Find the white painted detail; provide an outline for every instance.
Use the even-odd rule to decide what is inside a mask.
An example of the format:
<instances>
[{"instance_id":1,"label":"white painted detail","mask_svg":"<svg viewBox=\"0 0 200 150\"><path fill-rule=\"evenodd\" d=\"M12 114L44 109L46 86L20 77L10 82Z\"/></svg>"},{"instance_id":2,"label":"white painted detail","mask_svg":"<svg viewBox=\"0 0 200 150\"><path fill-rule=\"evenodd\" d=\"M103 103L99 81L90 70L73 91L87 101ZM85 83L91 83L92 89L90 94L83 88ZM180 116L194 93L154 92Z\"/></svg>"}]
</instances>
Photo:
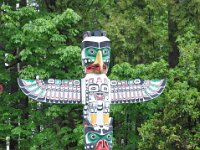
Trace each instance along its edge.
<instances>
[{"instance_id":1,"label":"white painted detail","mask_svg":"<svg viewBox=\"0 0 200 150\"><path fill-rule=\"evenodd\" d=\"M107 37L103 36L91 36L89 37L85 37L83 41L81 42L88 41L97 42L110 41Z\"/></svg>"},{"instance_id":2,"label":"white painted detail","mask_svg":"<svg viewBox=\"0 0 200 150\"><path fill-rule=\"evenodd\" d=\"M48 83L53 84L54 84L54 79L48 79Z\"/></svg>"},{"instance_id":3,"label":"white painted detail","mask_svg":"<svg viewBox=\"0 0 200 150\"><path fill-rule=\"evenodd\" d=\"M140 84L141 83L140 79L135 79L134 82L136 84Z\"/></svg>"}]
</instances>

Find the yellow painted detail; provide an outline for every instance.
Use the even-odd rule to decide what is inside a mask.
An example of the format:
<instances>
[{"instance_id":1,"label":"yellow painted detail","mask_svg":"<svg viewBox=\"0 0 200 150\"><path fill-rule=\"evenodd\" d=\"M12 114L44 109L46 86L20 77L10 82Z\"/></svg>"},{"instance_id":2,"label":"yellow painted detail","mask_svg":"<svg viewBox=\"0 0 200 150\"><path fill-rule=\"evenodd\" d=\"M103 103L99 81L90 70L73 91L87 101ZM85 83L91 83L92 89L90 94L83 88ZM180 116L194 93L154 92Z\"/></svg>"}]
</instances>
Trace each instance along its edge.
<instances>
[{"instance_id":1,"label":"yellow painted detail","mask_svg":"<svg viewBox=\"0 0 200 150\"><path fill-rule=\"evenodd\" d=\"M99 50L96 56L94 64L99 64L100 68L100 71L102 74L103 70L103 61L102 54L101 50Z\"/></svg>"},{"instance_id":2,"label":"yellow painted detail","mask_svg":"<svg viewBox=\"0 0 200 150\"><path fill-rule=\"evenodd\" d=\"M96 125L97 114L92 113L90 116L91 118L91 123L92 125Z\"/></svg>"},{"instance_id":3,"label":"yellow painted detail","mask_svg":"<svg viewBox=\"0 0 200 150\"><path fill-rule=\"evenodd\" d=\"M109 123L109 114L107 113L103 115L103 120L105 125L108 125Z\"/></svg>"}]
</instances>

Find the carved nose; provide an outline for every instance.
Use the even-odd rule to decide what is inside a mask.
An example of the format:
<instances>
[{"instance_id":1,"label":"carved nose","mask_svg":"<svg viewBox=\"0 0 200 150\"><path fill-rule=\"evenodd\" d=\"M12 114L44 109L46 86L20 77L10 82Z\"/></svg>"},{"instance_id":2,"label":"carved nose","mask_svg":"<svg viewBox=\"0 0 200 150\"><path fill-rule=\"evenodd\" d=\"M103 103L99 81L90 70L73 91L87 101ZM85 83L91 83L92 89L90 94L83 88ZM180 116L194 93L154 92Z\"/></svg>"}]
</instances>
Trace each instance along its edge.
<instances>
[{"instance_id":1,"label":"carved nose","mask_svg":"<svg viewBox=\"0 0 200 150\"><path fill-rule=\"evenodd\" d=\"M95 150L109 150L109 147L107 141L103 140L100 140L97 144L97 145Z\"/></svg>"},{"instance_id":2,"label":"carved nose","mask_svg":"<svg viewBox=\"0 0 200 150\"><path fill-rule=\"evenodd\" d=\"M99 64L100 68L100 71L102 74L103 70L103 61L102 54L101 50L99 50L96 56L94 64Z\"/></svg>"}]
</instances>

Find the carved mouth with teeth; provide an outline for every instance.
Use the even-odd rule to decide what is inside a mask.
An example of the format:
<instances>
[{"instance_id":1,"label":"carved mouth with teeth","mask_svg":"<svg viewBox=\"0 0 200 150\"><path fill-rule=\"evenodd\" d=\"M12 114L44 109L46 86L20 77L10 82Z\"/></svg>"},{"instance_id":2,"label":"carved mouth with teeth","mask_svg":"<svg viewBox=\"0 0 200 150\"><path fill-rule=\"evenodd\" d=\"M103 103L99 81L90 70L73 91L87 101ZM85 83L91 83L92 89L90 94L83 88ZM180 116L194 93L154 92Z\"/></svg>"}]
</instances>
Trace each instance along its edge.
<instances>
[{"instance_id":1,"label":"carved mouth with teeth","mask_svg":"<svg viewBox=\"0 0 200 150\"><path fill-rule=\"evenodd\" d=\"M94 59L93 59L86 58L82 59L83 63L85 66L90 64L93 63L94 63ZM109 65L110 60L108 59L104 60L103 59L104 64Z\"/></svg>"}]
</instances>

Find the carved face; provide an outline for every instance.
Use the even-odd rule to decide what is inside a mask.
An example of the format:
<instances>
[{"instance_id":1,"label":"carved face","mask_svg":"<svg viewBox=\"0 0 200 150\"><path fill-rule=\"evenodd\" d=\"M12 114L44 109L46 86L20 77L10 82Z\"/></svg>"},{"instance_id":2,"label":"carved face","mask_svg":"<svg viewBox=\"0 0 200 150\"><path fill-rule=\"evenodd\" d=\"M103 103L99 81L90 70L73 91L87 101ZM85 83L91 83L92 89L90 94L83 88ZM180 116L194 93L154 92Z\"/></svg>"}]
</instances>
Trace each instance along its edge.
<instances>
[{"instance_id":1,"label":"carved face","mask_svg":"<svg viewBox=\"0 0 200 150\"><path fill-rule=\"evenodd\" d=\"M98 131L94 131L93 127L89 126L86 126L85 129L85 150L111 150L112 148L112 136L113 138L112 126L110 126L109 130L107 130L99 129Z\"/></svg>"},{"instance_id":2,"label":"carved face","mask_svg":"<svg viewBox=\"0 0 200 150\"><path fill-rule=\"evenodd\" d=\"M88 90L89 96L91 100L92 101L96 101L100 100L107 101L109 97L109 90L108 83L108 79L104 77L99 77L97 78L91 78L89 79Z\"/></svg>"},{"instance_id":3,"label":"carved face","mask_svg":"<svg viewBox=\"0 0 200 150\"><path fill-rule=\"evenodd\" d=\"M95 130L98 130L99 128L108 129L108 124L110 123L111 119L109 116L110 100L109 94L110 88L109 84L110 82L106 75L104 74L87 74L85 80L85 92L85 98L84 102L85 102L87 107L85 108L84 109L84 119L86 120L92 125Z\"/></svg>"},{"instance_id":4,"label":"carved face","mask_svg":"<svg viewBox=\"0 0 200 150\"><path fill-rule=\"evenodd\" d=\"M84 68L84 73L88 74L91 73L98 73L96 74L103 73L107 73L109 67L110 57L110 41L107 37L103 36L93 36L89 37L85 37L85 38L82 43L82 64Z\"/></svg>"}]
</instances>

